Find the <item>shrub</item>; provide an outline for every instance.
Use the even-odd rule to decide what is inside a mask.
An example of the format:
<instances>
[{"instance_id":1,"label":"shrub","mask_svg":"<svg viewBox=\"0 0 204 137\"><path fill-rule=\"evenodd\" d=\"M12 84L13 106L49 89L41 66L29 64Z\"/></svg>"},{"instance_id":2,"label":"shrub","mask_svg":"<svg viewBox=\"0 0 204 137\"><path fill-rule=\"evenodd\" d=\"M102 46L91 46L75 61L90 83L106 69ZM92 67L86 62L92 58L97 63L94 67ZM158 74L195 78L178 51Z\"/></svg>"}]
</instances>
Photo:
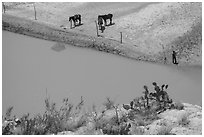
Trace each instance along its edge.
<instances>
[{"instance_id":1,"label":"shrub","mask_svg":"<svg viewBox=\"0 0 204 137\"><path fill-rule=\"evenodd\" d=\"M79 104L74 108L74 106L68 102L68 98L63 100L63 104L59 111L56 107L56 103L51 102L49 98L45 98L45 110L44 114L35 116L34 118L29 118L29 114L23 115L23 116L20 121L21 121L20 128L21 130L18 131L18 134L25 135L34 135L38 134L42 135L47 134L56 134L59 132L70 129L70 130L74 130L74 131L80 127L85 125L88 120L87 115L83 113L81 113L81 109L84 103L82 96ZM14 134L13 128L6 126L6 128L2 127L3 134ZM6 114L5 119L9 119L10 118L13 107L11 107L7 110Z\"/></svg>"},{"instance_id":2,"label":"shrub","mask_svg":"<svg viewBox=\"0 0 204 137\"><path fill-rule=\"evenodd\" d=\"M11 117L11 115L13 108L13 106L12 106L8 108L6 112L5 118L8 119L12 118Z\"/></svg>"},{"instance_id":3,"label":"shrub","mask_svg":"<svg viewBox=\"0 0 204 137\"><path fill-rule=\"evenodd\" d=\"M108 109L112 109L114 105L114 101L112 101L108 96L107 99L105 103L103 104L106 108L108 111Z\"/></svg>"},{"instance_id":4,"label":"shrub","mask_svg":"<svg viewBox=\"0 0 204 137\"><path fill-rule=\"evenodd\" d=\"M104 134L113 135L128 135L128 133L130 130L131 124L129 124L127 123L127 119L128 119L126 115L121 115L123 116L119 118L118 113L118 105L112 105L112 107L115 111L115 116L113 116L110 120L106 120L102 117L95 122L95 126L96 128L97 129L101 128Z\"/></svg>"},{"instance_id":5,"label":"shrub","mask_svg":"<svg viewBox=\"0 0 204 137\"><path fill-rule=\"evenodd\" d=\"M183 126L187 126L188 125L190 121L189 122L188 115L187 114L183 114L178 121L178 124Z\"/></svg>"},{"instance_id":6,"label":"shrub","mask_svg":"<svg viewBox=\"0 0 204 137\"><path fill-rule=\"evenodd\" d=\"M176 102L173 104L173 108L180 110L183 110L184 109L184 105L180 102Z\"/></svg>"},{"instance_id":7,"label":"shrub","mask_svg":"<svg viewBox=\"0 0 204 137\"><path fill-rule=\"evenodd\" d=\"M72 117L70 120L66 121L65 128L66 130L74 132L75 131L80 127L84 126L87 122L87 116L83 114L80 115L75 117Z\"/></svg>"}]
</instances>

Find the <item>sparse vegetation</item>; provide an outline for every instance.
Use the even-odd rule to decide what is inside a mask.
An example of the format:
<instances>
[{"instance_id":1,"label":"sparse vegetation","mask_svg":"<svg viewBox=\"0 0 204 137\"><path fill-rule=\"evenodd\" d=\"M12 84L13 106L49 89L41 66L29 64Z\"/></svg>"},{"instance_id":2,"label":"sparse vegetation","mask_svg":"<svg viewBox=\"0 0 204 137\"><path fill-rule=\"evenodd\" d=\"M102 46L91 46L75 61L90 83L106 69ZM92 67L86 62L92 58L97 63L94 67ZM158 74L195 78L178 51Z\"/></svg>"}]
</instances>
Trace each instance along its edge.
<instances>
[{"instance_id":1,"label":"sparse vegetation","mask_svg":"<svg viewBox=\"0 0 204 137\"><path fill-rule=\"evenodd\" d=\"M82 97L81 96L81 101L74 109L74 106L68 102L68 98L67 98L63 100L63 104L59 111L58 109L57 111L56 104L51 102L49 98L45 98L45 111L41 116L40 114L33 118L29 118L29 114L24 115L21 119L21 123L17 126L22 130L19 134L26 135L33 135L56 134L59 132L68 130L70 131L74 131L78 128L86 124L87 120L87 116L83 113L81 111L84 101ZM2 127L3 131L3 134L7 134L6 131L9 126L9 132L14 133L16 128L10 126L10 124L8 124ZM9 121L9 119L8 119L11 114L12 107L8 109L8 110L5 117L5 121Z\"/></svg>"},{"instance_id":2,"label":"sparse vegetation","mask_svg":"<svg viewBox=\"0 0 204 137\"><path fill-rule=\"evenodd\" d=\"M108 109L112 109L114 106L114 101L113 101L108 97L107 96L107 101L103 104L106 108L108 111Z\"/></svg>"},{"instance_id":3,"label":"sparse vegetation","mask_svg":"<svg viewBox=\"0 0 204 137\"><path fill-rule=\"evenodd\" d=\"M183 126L187 126L188 125L190 121L189 122L188 115L187 114L183 114L179 119L178 121L179 125Z\"/></svg>"},{"instance_id":4,"label":"sparse vegetation","mask_svg":"<svg viewBox=\"0 0 204 137\"><path fill-rule=\"evenodd\" d=\"M163 84L161 87L155 82L153 82L154 87L154 91L151 93L147 86L144 86L145 91L143 96L135 98L131 101L129 105L125 105L121 106L128 111L125 113L121 113L121 109L119 104L116 105L109 97L103 105L107 108L101 112L97 112L94 105L92 112L82 112L82 108L84 104L83 96L79 103L75 106L70 103L68 98L63 99L63 103L59 110L56 107L56 103L51 102L49 98L45 98L45 111L42 115L38 115L33 118L29 118L29 114L24 115L20 120L20 123L16 123L15 118L11 119L11 114L13 107L8 108L7 112L3 118L4 120L2 128L2 133L5 134L37 135L56 134L63 131L67 131L74 132L82 134L98 134L119 135L140 134L144 134L145 131L142 127L149 125L154 121L159 119L158 114L168 109L177 109L181 110L184 106L173 103L172 99L170 99L167 93L168 85ZM169 135L172 128L164 124L159 130L158 135ZM186 115L183 115L179 121L179 125L185 126L188 125L189 121ZM105 113L108 112L111 117L107 118ZM77 131L80 130L80 132Z\"/></svg>"},{"instance_id":5,"label":"sparse vegetation","mask_svg":"<svg viewBox=\"0 0 204 137\"><path fill-rule=\"evenodd\" d=\"M6 112L5 118L8 119L10 119L13 108L13 106L11 107L9 107Z\"/></svg>"}]
</instances>

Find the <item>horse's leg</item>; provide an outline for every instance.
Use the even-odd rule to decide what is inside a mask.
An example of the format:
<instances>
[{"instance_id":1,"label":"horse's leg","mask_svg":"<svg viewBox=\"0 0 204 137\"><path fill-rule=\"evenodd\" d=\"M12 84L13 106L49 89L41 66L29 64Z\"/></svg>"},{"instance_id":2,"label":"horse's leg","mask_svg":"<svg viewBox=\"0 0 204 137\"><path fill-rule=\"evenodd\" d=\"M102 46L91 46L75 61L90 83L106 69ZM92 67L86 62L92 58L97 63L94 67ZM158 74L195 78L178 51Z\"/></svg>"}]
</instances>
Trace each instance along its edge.
<instances>
[{"instance_id":1,"label":"horse's leg","mask_svg":"<svg viewBox=\"0 0 204 137\"><path fill-rule=\"evenodd\" d=\"M103 33L103 26L101 24L101 33Z\"/></svg>"},{"instance_id":2,"label":"horse's leg","mask_svg":"<svg viewBox=\"0 0 204 137\"><path fill-rule=\"evenodd\" d=\"M70 19L70 29L72 29L72 21Z\"/></svg>"},{"instance_id":3,"label":"horse's leg","mask_svg":"<svg viewBox=\"0 0 204 137\"><path fill-rule=\"evenodd\" d=\"M75 22L76 26L78 26L78 19L75 20L76 24Z\"/></svg>"},{"instance_id":4,"label":"horse's leg","mask_svg":"<svg viewBox=\"0 0 204 137\"><path fill-rule=\"evenodd\" d=\"M99 30L101 30L101 24L99 24Z\"/></svg>"},{"instance_id":5,"label":"horse's leg","mask_svg":"<svg viewBox=\"0 0 204 137\"><path fill-rule=\"evenodd\" d=\"M79 25L81 25L81 16L79 19Z\"/></svg>"},{"instance_id":6,"label":"horse's leg","mask_svg":"<svg viewBox=\"0 0 204 137\"><path fill-rule=\"evenodd\" d=\"M105 18L104 22L105 20L105 26L107 26L107 22Z\"/></svg>"},{"instance_id":7,"label":"horse's leg","mask_svg":"<svg viewBox=\"0 0 204 137\"><path fill-rule=\"evenodd\" d=\"M76 25L76 20L74 20L74 28Z\"/></svg>"}]
</instances>

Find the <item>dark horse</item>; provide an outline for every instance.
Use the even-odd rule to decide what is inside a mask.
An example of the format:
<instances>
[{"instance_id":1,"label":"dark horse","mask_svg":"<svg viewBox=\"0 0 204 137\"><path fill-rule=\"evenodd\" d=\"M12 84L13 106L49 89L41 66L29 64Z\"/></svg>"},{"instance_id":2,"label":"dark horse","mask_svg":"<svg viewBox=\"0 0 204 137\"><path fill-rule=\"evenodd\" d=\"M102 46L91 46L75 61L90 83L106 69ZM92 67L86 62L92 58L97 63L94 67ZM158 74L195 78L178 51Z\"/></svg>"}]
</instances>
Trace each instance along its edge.
<instances>
[{"instance_id":1,"label":"dark horse","mask_svg":"<svg viewBox=\"0 0 204 137\"><path fill-rule=\"evenodd\" d=\"M77 21L79 26L80 24L81 26L81 15L80 14L76 14L76 15L69 17L69 21L71 22L71 29L72 27L72 22L71 21L75 22L74 23L74 27L78 25L77 24L76 25Z\"/></svg>"},{"instance_id":2,"label":"dark horse","mask_svg":"<svg viewBox=\"0 0 204 137\"><path fill-rule=\"evenodd\" d=\"M107 15L98 15L98 22L99 26L101 24L103 24L103 19L105 23L105 26L107 26L107 20L110 19L110 26L112 24L112 20L113 14L109 14Z\"/></svg>"},{"instance_id":3,"label":"dark horse","mask_svg":"<svg viewBox=\"0 0 204 137\"><path fill-rule=\"evenodd\" d=\"M99 30L101 30L103 32L105 30L105 26L108 26L107 25L107 20L110 19L110 24L108 25L112 25L112 20L113 14L109 14L107 15L98 15L98 20ZM103 24L103 19L105 23L105 25L104 27Z\"/></svg>"}]
</instances>

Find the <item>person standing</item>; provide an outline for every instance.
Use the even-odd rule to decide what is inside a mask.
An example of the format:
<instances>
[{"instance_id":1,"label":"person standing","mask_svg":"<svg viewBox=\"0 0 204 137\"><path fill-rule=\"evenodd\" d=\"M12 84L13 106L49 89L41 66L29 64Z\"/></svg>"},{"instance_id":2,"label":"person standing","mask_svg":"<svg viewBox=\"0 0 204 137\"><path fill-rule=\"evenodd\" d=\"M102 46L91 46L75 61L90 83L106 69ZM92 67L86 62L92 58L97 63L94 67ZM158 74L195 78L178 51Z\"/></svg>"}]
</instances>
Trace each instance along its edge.
<instances>
[{"instance_id":1,"label":"person standing","mask_svg":"<svg viewBox=\"0 0 204 137\"><path fill-rule=\"evenodd\" d=\"M173 49L172 58L173 65L174 64L178 64L177 60L176 59L176 53Z\"/></svg>"}]
</instances>

